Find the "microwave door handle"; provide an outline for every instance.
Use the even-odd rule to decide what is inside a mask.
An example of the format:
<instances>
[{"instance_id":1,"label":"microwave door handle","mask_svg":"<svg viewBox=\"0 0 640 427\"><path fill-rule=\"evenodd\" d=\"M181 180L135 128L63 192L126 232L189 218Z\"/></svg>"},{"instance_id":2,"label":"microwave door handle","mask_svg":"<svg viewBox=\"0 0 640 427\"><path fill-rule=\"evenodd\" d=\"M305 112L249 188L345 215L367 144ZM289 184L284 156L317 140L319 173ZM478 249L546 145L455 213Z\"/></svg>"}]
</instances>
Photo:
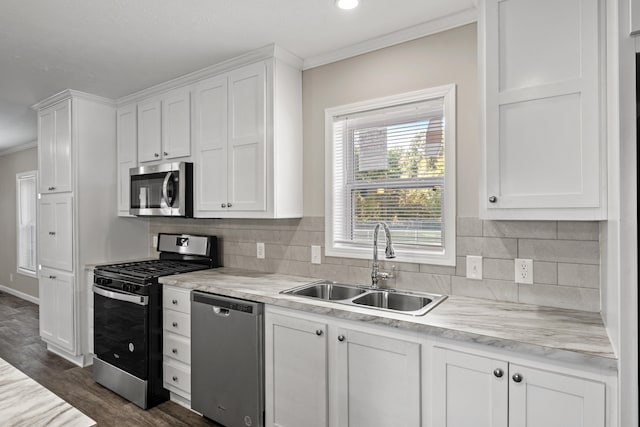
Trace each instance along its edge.
<instances>
[{"instance_id":1,"label":"microwave door handle","mask_svg":"<svg viewBox=\"0 0 640 427\"><path fill-rule=\"evenodd\" d=\"M162 191L162 196L168 208L172 208L172 202L170 203L168 196L168 185L170 178L171 180L172 172L168 172L165 177L163 182Z\"/></svg>"}]
</instances>

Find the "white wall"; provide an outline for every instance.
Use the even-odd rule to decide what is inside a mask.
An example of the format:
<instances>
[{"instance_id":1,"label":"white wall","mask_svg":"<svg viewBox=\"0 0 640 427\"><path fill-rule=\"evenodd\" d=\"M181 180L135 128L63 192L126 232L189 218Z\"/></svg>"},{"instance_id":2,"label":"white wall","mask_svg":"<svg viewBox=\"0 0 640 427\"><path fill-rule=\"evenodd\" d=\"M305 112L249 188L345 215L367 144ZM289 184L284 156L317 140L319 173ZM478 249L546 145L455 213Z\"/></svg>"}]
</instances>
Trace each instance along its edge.
<instances>
[{"instance_id":1,"label":"white wall","mask_svg":"<svg viewBox=\"0 0 640 427\"><path fill-rule=\"evenodd\" d=\"M17 273L17 248L16 225L16 173L37 170L37 149L36 147L0 156L0 198L3 202L0 217L0 285L4 286L36 298L38 297L38 280L33 278ZM12 273L13 281L9 280Z\"/></svg>"}]
</instances>

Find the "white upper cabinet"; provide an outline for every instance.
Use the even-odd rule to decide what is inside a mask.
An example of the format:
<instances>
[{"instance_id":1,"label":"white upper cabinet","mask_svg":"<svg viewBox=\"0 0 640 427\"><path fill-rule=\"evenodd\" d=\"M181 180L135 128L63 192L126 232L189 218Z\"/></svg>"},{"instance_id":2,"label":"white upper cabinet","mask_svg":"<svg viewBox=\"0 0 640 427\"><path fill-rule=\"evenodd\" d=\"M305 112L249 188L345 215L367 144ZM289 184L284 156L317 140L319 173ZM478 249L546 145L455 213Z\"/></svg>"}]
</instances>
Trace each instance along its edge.
<instances>
[{"instance_id":1,"label":"white upper cabinet","mask_svg":"<svg viewBox=\"0 0 640 427\"><path fill-rule=\"evenodd\" d=\"M606 187L605 142L602 123L603 117L601 106L603 82L600 63L603 45L598 0L574 0L559 2L551 0L481 0L479 22L480 67L484 113L482 138L484 149L484 170L480 204L480 217L492 219L603 219L606 215Z\"/></svg>"},{"instance_id":2,"label":"white upper cabinet","mask_svg":"<svg viewBox=\"0 0 640 427\"><path fill-rule=\"evenodd\" d=\"M301 71L275 58L241 67L198 83L194 87L194 192L196 217L236 218L289 218L302 216L302 186Z\"/></svg>"},{"instance_id":3,"label":"white upper cabinet","mask_svg":"<svg viewBox=\"0 0 640 427\"><path fill-rule=\"evenodd\" d=\"M121 216L130 216L129 212L130 206L130 168L137 167L137 113L136 104L134 103L118 108L117 113L117 171L118 177L117 181L118 213Z\"/></svg>"},{"instance_id":4,"label":"white upper cabinet","mask_svg":"<svg viewBox=\"0 0 640 427\"><path fill-rule=\"evenodd\" d=\"M191 107L190 92L189 88L181 88L167 93L162 100L162 157L165 159L171 159L190 156L191 132Z\"/></svg>"},{"instance_id":5,"label":"white upper cabinet","mask_svg":"<svg viewBox=\"0 0 640 427\"><path fill-rule=\"evenodd\" d=\"M227 75L210 78L194 86L194 158L194 181L199 184L194 187L195 212L211 213L225 210L227 202L227 131L228 117L227 110L228 96Z\"/></svg>"},{"instance_id":6,"label":"white upper cabinet","mask_svg":"<svg viewBox=\"0 0 640 427\"><path fill-rule=\"evenodd\" d=\"M138 115L138 161L141 163L172 159L190 156L191 132L191 105L189 88L182 88L170 91L163 95L140 102L137 107Z\"/></svg>"},{"instance_id":7,"label":"white upper cabinet","mask_svg":"<svg viewBox=\"0 0 640 427\"><path fill-rule=\"evenodd\" d=\"M72 180L71 153L71 100L68 99L38 112L38 131L39 151L40 193L47 193L70 192Z\"/></svg>"}]
</instances>

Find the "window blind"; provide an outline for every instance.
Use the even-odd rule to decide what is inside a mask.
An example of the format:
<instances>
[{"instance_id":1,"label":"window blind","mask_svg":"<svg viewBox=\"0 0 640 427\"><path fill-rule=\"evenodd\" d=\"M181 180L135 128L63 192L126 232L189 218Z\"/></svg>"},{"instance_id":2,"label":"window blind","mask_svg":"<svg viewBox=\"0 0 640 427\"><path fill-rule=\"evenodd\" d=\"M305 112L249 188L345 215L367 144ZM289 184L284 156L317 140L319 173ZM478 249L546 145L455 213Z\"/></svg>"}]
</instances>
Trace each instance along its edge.
<instances>
[{"instance_id":1,"label":"window blind","mask_svg":"<svg viewBox=\"0 0 640 427\"><path fill-rule=\"evenodd\" d=\"M19 175L17 179L18 224L18 269L35 274L36 270L36 175Z\"/></svg>"},{"instance_id":2,"label":"window blind","mask_svg":"<svg viewBox=\"0 0 640 427\"><path fill-rule=\"evenodd\" d=\"M376 223L385 220L390 226L395 245L444 248L443 208L445 163L444 97L428 100L333 117L334 164L333 225L333 241L357 245L370 245Z\"/></svg>"}]
</instances>

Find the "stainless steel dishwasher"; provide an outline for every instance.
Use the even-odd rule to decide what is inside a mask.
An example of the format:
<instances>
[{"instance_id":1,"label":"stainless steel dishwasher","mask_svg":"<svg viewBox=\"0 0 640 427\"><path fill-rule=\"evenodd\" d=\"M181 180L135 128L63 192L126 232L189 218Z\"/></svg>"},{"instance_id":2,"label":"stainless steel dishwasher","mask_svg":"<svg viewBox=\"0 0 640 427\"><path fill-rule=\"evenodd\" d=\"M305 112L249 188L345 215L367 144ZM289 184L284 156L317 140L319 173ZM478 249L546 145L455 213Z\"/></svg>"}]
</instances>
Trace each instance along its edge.
<instances>
[{"instance_id":1,"label":"stainless steel dishwasher","mask_svg":"<svg viewBox=\"0 0 640 427\"><path fill-rule=\"evenodd\" d=\"M263 304L196 291L192 291L191 310L192 409L227 427L262 427L264 423L264 379Z\"/></svg>"}]
</instances>

